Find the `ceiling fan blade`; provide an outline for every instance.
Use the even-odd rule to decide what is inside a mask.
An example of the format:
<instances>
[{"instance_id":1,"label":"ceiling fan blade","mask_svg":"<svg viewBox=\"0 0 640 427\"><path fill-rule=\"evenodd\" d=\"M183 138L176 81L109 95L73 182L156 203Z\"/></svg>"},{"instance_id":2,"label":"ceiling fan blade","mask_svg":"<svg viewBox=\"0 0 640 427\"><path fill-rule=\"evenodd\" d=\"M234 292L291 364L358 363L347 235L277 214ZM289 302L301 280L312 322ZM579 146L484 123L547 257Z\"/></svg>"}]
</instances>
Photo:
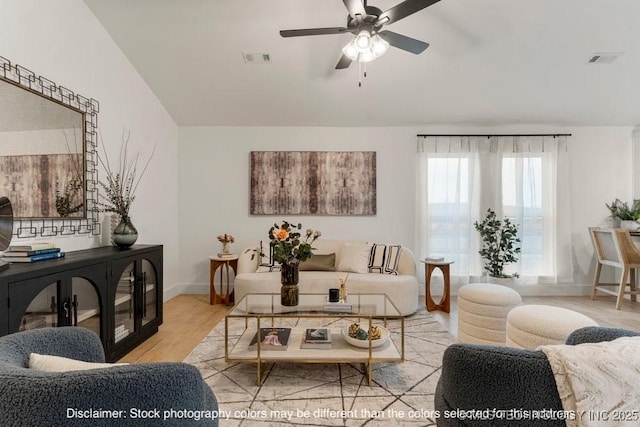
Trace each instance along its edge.
<instances>
[{"instance_id":1,"label":"ceiling fan blade","mask_svg":"<svg viewBox=\"0 0 640 427\"><path fill-rule=\"evenodd\" d=\"M407 0L391 8L381 14L375 24L389 24L404 18L429 6L436 3L441 0Z\"/></svg>"},{"instance_id":2,"label":"ceiling fan blade","mask_svg":"<svg viewBox=\"0 0 640 427\"><path fill-rule=\"evenodd\" d=\"M352 60L345 55L343 54L336 66L335 69L345 69L349 67L352 61Z\"/></svg>"},{"instance_id":3,"label":"ceiling fan blade","mask_svg":"<svg viewBox=\"0 0 640 427\"><path fill-rule=\"evenodd\" d=\"M429 47L429 44L397 33L385 30L377 33L392 46L415 54L419 54Z\"/></svg>"},{"instance_id":4,"label":"ceiling fan blade","mask_svg":"<svg viewBox=\"0 0 640 427\"><path fill-rule=\"evenodd\" d=\"M281 30L279 34L283 37L288 37L309 36L316 35L339 34L344 33L349 31L349 29L342 27L330 27L326 28L301 29L289 30Z\"/></svg>"},{"instance_id":5,"label":"ceiling fan blade","mask_svg":"<svg viewBox=\"0 0 640 427\"><path fill-rule=\"evenodd\" d=\"M367 14L362 1L360 0L343 0L344 3L351 17L355 18L358 13L364 18Z\"/></svg>"}]
</instances>

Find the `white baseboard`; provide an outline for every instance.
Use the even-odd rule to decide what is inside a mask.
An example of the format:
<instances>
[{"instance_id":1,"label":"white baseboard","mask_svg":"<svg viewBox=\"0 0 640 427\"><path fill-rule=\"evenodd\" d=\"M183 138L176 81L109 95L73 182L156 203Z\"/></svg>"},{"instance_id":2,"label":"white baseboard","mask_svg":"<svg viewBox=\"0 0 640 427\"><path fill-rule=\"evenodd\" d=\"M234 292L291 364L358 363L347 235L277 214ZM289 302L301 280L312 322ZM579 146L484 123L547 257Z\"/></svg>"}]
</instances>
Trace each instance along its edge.
<instances>
[{"instance_id":1,"label":"white baseboard","mask_svg":"<svg viewBox=\"0 0 640 427\"><path fill-rule=\"evenodd\" d=\"M164 288L163 299L165 302L174 297L181 294L202 294L209 295L209 283L193 284L182 283L180 284L176 284L168 288L166 287Z\"/></svg>"}]
</instances>

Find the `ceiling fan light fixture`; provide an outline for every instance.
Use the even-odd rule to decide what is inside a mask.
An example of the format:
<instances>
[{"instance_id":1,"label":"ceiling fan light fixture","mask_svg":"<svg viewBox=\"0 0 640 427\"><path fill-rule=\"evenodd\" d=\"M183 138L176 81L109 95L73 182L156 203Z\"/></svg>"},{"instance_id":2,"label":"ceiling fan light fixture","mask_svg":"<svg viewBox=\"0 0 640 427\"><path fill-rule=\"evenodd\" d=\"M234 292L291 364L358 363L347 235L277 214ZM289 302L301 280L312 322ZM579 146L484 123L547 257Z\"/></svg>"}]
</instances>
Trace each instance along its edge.
<instances>
[{"instance_id":1,"label":"ceiling fan light fixture","mask_svg":"<svg viewBox=\"0 0 640 427\"><path fill-rule=\"evenodd\" d=\"M372 37L372 46L371 51L372 49L373 54L376 58L382 56L389 48L389 43L377 34Z\"/></svg>"},{"instance_id":2,"label":"ceiling fan light fixture","mask_svg":"<svg viewBox=\"0 0 640 427\"><path fill-rule=\"evenodd\" d=\"M355 46L361 54L362 53L371 50L372 40L370 33L366 30L362 30L354 39Z\"/></svg>"},{"instance_id":3,"label":"ceiling fan light fixture","mask_svg":"<svg viewBox=\"0 0 640 427\"><path fill-rule=\"evenodd\" d=\"M335 67L336 70L346 69L354 62L358 62L365 71L364 75L366 78L366 62L372 61L385 54L391 45L394 47L416 55L422 53L430 44L387 30L382 31L383 26L396 22L439 2L441 0L404 0L384 12L378 8L367 4L367 0L342 0L348 12L346 26L336 27L298 29L290 30L281 30L280 35L285 38L290 37L312 36L350 33L354 35L353 39L341 49L343 54Z\"/></svg>"},{"instance_id":4,"label":"ceiling fan light fixture","mask_svg":"<svg viewBox=\"0 0 640 427\"><path fill-rule=\"evenodd\" d=\"M344 55L353 61L357 60L358 59L358 55L359 53L355 45L355 44L354 40L351 40L348 44L343 47L342 51Z\"/></svg>"},{"instance_id":5,"label":"ceiling fan light fixture","mask_svg":"<svg viewBox=\"0 0 640 427\"><path fill-rule=\"evenodd\" d=\"M368 50L368 51L360 53L359 57L359 61L364 63L369 62L370 62L376 59L376 57L371 50Z\"/></svg>"}]
</instances>

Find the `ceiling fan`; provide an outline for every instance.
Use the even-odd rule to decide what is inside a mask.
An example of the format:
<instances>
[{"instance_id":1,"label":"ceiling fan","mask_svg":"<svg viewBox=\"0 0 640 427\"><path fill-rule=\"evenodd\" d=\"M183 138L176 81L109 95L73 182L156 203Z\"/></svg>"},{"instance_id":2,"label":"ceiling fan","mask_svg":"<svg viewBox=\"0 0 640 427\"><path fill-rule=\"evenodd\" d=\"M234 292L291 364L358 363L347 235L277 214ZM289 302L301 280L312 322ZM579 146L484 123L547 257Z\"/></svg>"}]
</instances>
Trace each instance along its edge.
<instances>
[{"instance_id":1,"label":"ceiling fan","mask_svg":"<svg viewBox=\"0 0 640 427\"><path fill-rule=\"evenodd\" d=\"M414 54L418 54L424 51L430 44L388 30L382 30L383 26L395 22L436 3L441 0L406 0L383 12L379 8L367 5L367 0L342 0L348 10L347 27L338 27L284 30L280 31L281 37L291 37L348 33L354 34L355 38L342 49L343 54L335 68L340 69L348 68L352 61L369 62L384 54L390 45Z\"/></svg>"}]
</instances>

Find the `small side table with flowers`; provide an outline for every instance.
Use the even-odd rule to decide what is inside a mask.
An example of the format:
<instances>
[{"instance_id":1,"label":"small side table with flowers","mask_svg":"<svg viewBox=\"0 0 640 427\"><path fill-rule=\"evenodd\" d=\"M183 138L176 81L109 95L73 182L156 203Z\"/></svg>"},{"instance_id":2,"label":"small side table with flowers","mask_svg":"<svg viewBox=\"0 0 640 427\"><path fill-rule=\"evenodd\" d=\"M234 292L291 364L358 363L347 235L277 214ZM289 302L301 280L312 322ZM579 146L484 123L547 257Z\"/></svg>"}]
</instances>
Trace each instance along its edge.
<instances>
[{"instance_id":1,"label":"small side table with flowers","mask_svg":"<svg viewBox=\"0 0 640 427\"><path fill-rule=\"evenodd\" d=\"M235 241L234 236L227 233L217 235L217 240L223 244L222 251L215 256L210 256L210 305L222 303L227 305L232 304L234 300L230 284L230 268L234 271L234 275L237 274L238 255L232 254L230 250L230 244ZM220 294L217 293L214 279L216 271L220 268ZM226 272L226 291L224 285L224 276Z\"/></svg>"},{"instance_id":2,"label":"small side table with flowers","mask_svg":"<svg viewBox=\"0 0 640 427\"><path fill-rule=\"evenodd\" d=\"M237 273L238 255L233 255L221 257L216 255L209 257L210 261L210 305L219 304L231 305L234 301L234 294L231 288L230 274L230 270L234 271L234 277ZM216 289L215 277L217 269L220 269L219 294ZM226 274L226 281L223 279Z\"/></svg>"}]
</instances>

